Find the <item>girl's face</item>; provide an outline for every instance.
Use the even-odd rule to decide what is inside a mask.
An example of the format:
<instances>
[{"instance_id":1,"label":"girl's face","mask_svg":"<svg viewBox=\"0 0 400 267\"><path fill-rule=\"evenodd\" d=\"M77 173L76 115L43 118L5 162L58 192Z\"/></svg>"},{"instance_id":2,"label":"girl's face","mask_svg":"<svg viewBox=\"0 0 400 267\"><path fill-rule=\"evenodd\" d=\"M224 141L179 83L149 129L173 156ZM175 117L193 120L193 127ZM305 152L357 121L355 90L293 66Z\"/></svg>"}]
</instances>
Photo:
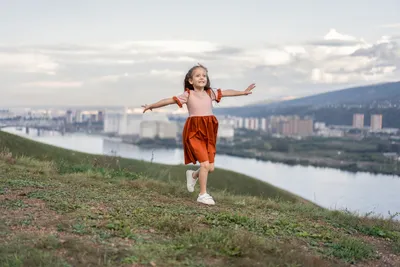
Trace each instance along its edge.
<instances>
[{"instance_id":1,"label":"girl's face","mask_svg":"<svg viewBox=\"0 0 400 267\"><path fill-rule=\"evenodd\" d=\"M195 69L194 68L191 79L189 79L190 84L192 84L194 88L203 88L206 86L207 82L207 73L205 69L201 67L199 67Z\"/></svg>"}]
</instances>

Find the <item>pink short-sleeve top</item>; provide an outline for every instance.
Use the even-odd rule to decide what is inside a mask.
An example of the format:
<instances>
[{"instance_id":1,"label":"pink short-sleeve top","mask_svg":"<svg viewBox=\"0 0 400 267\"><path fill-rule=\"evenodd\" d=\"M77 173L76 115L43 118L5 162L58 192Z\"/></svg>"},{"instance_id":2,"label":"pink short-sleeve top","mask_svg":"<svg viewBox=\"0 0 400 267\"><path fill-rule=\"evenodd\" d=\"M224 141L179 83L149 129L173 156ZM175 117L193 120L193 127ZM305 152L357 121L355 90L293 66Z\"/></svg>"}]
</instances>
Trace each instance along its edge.
<instances>
[{"instance_id":1,"label":"pink short-sleeve top","mask_svg":"<svg viewBox=\"0 0 400 267\"><path fill-rule=\"evenodd\" d=\"M193 90L186 89L182 94L172 97L180 108L186 103L188 111L190 116L208 116L213 115L212 108L212 101L220 102L222 95L221 89L210 89L205 92L202 91L200 92Z\"/></svg>"}]
</instances>

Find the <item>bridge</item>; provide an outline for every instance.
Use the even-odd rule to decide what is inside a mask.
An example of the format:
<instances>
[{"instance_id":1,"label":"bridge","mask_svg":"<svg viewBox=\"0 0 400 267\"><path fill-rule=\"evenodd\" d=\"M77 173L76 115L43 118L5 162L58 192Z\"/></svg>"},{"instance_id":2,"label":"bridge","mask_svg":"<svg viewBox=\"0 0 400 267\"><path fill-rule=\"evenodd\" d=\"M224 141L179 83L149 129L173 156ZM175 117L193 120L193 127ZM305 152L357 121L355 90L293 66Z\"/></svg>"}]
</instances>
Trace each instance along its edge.
<instances>
[{"instance_id":1,"label":"bridge","mask_svg":"<svg viewBox=\"0 0 400 267\"><path fill-rule=\"evenodd\" d=\"M63 120L28 120L20 119L18 120L0 120L0 130L3 128L13 127L20 128L25 128L25 132L28 134L29 133L29 129L36 129L38 130L38 134L39 136L41 131L57 131L62 133L63 135L65 132L65 121Z\"/></svg>"}]
</instances>

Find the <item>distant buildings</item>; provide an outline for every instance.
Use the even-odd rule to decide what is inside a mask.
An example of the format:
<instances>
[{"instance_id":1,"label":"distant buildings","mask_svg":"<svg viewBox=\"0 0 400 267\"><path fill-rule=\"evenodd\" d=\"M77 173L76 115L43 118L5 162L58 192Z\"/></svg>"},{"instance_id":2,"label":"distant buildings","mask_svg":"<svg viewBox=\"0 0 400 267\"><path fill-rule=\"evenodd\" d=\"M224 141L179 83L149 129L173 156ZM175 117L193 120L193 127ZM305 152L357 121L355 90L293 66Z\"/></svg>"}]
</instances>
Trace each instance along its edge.
<instances>
[{"instance_id":1,"label":"distant buildings","mask_svg":"<svg viewBox=\"0 0 400 267\"><path fill-rule=\"evenodd\" d=\"M71 124L73 121L72 112L71 110L67 110L66 115L66 123Z\"/></svg>"},{"instance_id":2,"label":"distant buildings","mask_svg":"<svg viewBox=\"0 0 400 267\"><path fill-rule=\"evenodd\" d=\"M370 118L370 127L369 127L371 131L378 131L382 129L382 122L383 118L382 114L372 114ZM362 129L364 128L364 114L360 114L356 113L358 114L353 114L353 122L352 126L353 128Z\"/></svg>"},{"instance_id":3,"label":"distant buildings","mask_svg":"<svg viewBox=\"0 0 400 267\"><path fill-rule=\"evenodd\" d=\"M75 122L77 123L81 123L83 122L82 117L82 112L79 110L78 109L75 113Z\"/></svg>"},{"instance_id":4,"label":"distant buildings","mask_svg":"<svg viewBox=\"0 0 400 267\"><path fill-rule=\"evenodd\" d=\"M150 114L143 114L141 110L126 109L122 111L118 111L109 110L105 112L104 119L104 133L111 134L115 134L121 136L136 136L140 138L149 138L153 139L157 137L164 139L164 138L169 139L177 137L178 128L176 123L169 120L166 114L154 112Z\"/></svg>"},{"instance_id":5,"label":"distant buildings","mask_svg":"<svg viewBox=\"0 0 400 267\"><path fill-rule=\"evenodd\" d=\"M285 136L309 136L313 134L313 120L309 118L301 119L297 116L290 116L279 122L278 131L276 132Z\"/></svg>"},{"instance_id":6,"label":"distant buildings","mask_svg":"<svg viewBox=\"0 0 400 267\"><path fill-rule=\"evenodd\" d=\"M277 134L285 136L308 136L313 135L314 129L313 124L313 120L310 118L304 118L302 119L298 116L272 116L263 118L247 117L232 117L228 116L218 118L221 126L225 123L229 124L232 129L228 131L224 129L223 134L227 134L229 132L233 137L235 129L247 129L251 130L260 131L272 134Z\"/></svg>"},{"instance_id":7,"label":"distant buildings","mask_svg":"<svg viewBox=\"0 0 400 267\"><path fill-rule=\"evenodd\" d=\"M353 128L358 128L360 129L364 127L364 114L353 114Z\"/></svg>"},{"instance_id":8,"label":"distant buildings","mask_svg":"<svg viewBox=\"0 0 400 267\"><path fill-rule=\"evenodd\" d=\"M382 128L382 115L380 114L374 114L372 115L371 116L371 120L370 127L372 131L381 130Z\"/></svg>"},{"instance_id":9,"label":"distant buildings","mask_svg":"<svg viewBox=\"0 0 400 267\"><path fill-rule=\"evenodd\" d=\"M15 113L7 109L3 109L5 110L0 110L0 119L9 119L15 117Z\"/></svg>"},{"instance_id":10,"label":"distant buildings","mask_svg":"<svg viewBox=\"0 0 400 267\"><path fill-rule=\"evenodd\" d=\"M65 114L65 119L67 124L91 122L91 123L96 122L103 122L104 118L103 117L103 111L96 111L98 110L90 111L85 111L77 110L73 111L71 110L67 110Z\"/></svg>"},{"instance_id":11,"label":"distant buildings","mask_svg":"<svg viewBox=\"0 0 400 267\"><path fill-rule=\"evenodd\" d=\"M121 121L123 114L119 112L106 111L104 121L104 132L110 134L110 133L115 134L119 133L120 131L120 127Z\"/></svg>"},{"instance_id":12,"label":"distant buildings","mask_svg":"<svg viewBox=\"0 0 400 267\"><path fill-rule=\"evenodd\" d=\"M237 122L238 121L233 118L227 117L220 117L222 118L218 118L219 124L218 134L218 138L222 138L228 140L233 140L235 132L235 130Z\"/></svg>"},{"instance_id":13,"label":"distant buildings","mask_svg":"<svg viewBox=\"0 0 400 267\"><path fill-rule=\"evenodd\" d=\"M327 127L325 123L321 122L316 122L314 125L314 126L316 133L317 136L328 137L343 137L345 132L341 129L335 129L335 127L333 126Z\"/></svg>"},{"instance_id":14,"label":"distant buildings","mask_svg":"<svg viewBox=\"0 0 400 267\"><path fill-rule=\"evenodd\" d=\"M156 138L165 139L176 139L177 135L177 125L178 124L167 121L142 121L140 124L140 137L141 139L148 138L152 139Z\"/></svg>"}]
</instances>

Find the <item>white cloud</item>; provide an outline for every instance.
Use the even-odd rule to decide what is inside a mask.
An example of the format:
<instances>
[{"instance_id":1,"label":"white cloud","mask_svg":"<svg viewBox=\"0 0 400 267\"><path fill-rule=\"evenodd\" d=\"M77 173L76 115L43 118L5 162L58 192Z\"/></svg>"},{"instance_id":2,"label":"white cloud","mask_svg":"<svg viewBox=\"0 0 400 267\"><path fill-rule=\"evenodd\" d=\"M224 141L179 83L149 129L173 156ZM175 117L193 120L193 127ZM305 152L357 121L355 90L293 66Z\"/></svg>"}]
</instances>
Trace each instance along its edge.
<instances>
[{"instance_id":1,"label":"white cloud","mask_svg":"<svg viewBox=\"0 0 400 267\"><path fill-rule=\"evenodd\" d=\"M278 49L268 49L260 51L259 51L253 54L253 55L261 57L261 60L262 64L269 66L275 66L282 65L290 63L291 59L291 55L288 53L282 50Z\"/></svg>"},{"instance_id":2,"label":"white cloud","mask_svg":"<svg viewBox=\"0 0 400 267\"><path fill-rule=\"evenodd\" d=\"M153 60L155 61L172 62L195 62L196 60L195 58L187 56L170 57L164 56L158 56Z\"/></svg>"},{"instance_id":3,"label":"white cloud","mask_svg":"<svg viewBox=\"0 0 400 267\"><path fill-rule=\"evenodd\" d=\"M24 87L28 87L47 88L73 88L82 87L82 85L83 83L79 81L34 81L36 82L31 82L23 83L19 86Z\"/></svg>"},{"instance_id":4,"label":"white cloud","mask_svg":"<svg viewBox=\"0 0 400 267\"><path fill-rule=\"evenodd\" d=\"M284 51L293 57L304 58L308 56L307 49L306 51L305 47L301 46L297 45L299 46L285 46L283 47L283 51Z\"/></svg>"},{"instance_id":5,"label":"white cloud","mask_svg":"<svg viewBox=\"0 0 400 267\"><path fill-rule=\"evenodd\" d=\"M149 73L151 76L155 76L170 77L177 78L175 77L180 77L184 75L184 72L182 71L176 71L168 69L159 70L155 69L154 69L149 72Z\"/></svg>"},{"instance_id":6,"label":"white cloud","mask_svg":"<svg viewBox=\"0 0 400 267\"><path fill-rule=\"evenodd\" d=\"M167 69L151 69L151 70L143 72L137 72L131 75L131 76L139 78L139 77L147 79L148 78L157 78L176 79L183 76L185 73L182 71L178 71Z\"/></svg>"},{"instance_id":7,"label":"white cloud","mask_svg":"<svg viewBox=\"0 0 400 267\"><path fill-rule=\"evenodd\" d=\"M71 99L82 104L128 104L136 106L154 101L163 96L167 97L182 89L183 78L188 69L199 62L205 65L209 70L213 87L236 89L243 89L251 82L257 82L257 99L267 99L302 95L316 84L320 84L325 90L331 86L344 85L389 80L399 76L400 60L400 46L394 37L385 35L371 43L357 37L342 33L331 28L320 40L315 40L305 43L240 47L228 46L205 41L140 41L106 44L34 45L0 46L0 85L0 104L16 103L24 97L22 93L39 91L43 93L36 101L47 103L61 103ZM251 98L229 98L220 105L241 104L255 101ZM21 88L12 94L8 93L16 88ZM16 92L21 92L20 97L16 97ZM58 95L53 92L56 87ZM23 101L29 102L30 98Z\"/></svg>"},{"instance_id":8,"label":"white cloud","mask_svg":"<svg viewBox=\"0 0 400 267\"><path fill-rule=\"evenodd\" d=\"M391 24L386 24L380 26L383 28L393 28L400 29L400 23L393 23Z\"/></svg>"},{"instance_id":9,"label":"white cloud","mask_svg":"<svg viewBox=\"0 0 400 267\"><path fill-rule=\"evenodd\" d=\"M343 34L336 31L338 30L331 28L328 33L324 36L324 40L341 40L354 41L358 39L354 37L349 35Z\"/></svg>"},{"instance_id":10,"label":"white cloud","mask_svg":"<svg viewBox=\"0 0 400 267\"><path fill-rule=\"evenodd\" d=\"M130 76L129 75L128 73L124 73L124 74L111 75L107 75L99 77L94 78L90 81L92 82L97 83L104 83L117 82L123 78L126 77Z\"/></svg>"},{"instance_id":11,"label":"white cloud","mask_svg":"<svg viewBox=\"0 0 400 267\"><path fill-rule=\"evenodd\" d=\"M372 66L374 62L374 60L370 58L364 57L352 57L344 56L342 57L338 57L334 59L330 60L327 61L320 64L324 69L326 71L330 73L350 73L359 71L361 69L367 68Z\"/></svg>"},{"instance_id":12,"label":"white cloud","mask_svg":"<svg viewBox=\"0 0 400 267\"><path fill-rule=\"evenodd\" d=\"M370 69L363 72L355 73L357 72L341 73L332 73L316 68L312 70L311 75L311 80L315 83L337 84L346 83L354 83L362 81L372 82L385 81L391 81L395 78L393 74L396 69L396 66L388 66L384 67L373 67Z\"/></svg>"},{"instance_id":13,"label":"white cloud","mask_svg":"<svg viewBox=\"0 0 400 267\"><path fill-rule=\"evenodd\" d=\"M338 42L313 42L314 45L308 46L309 59L312 63L313 67L309 76L313 83L332 84L347 84L382 81L392 80L397 70L396 63L400 63L400 58L398 54L398 44L392 40L389 36L383 36L373 44L349 35L342 34L333 29L323 38L330 41L335 40Z\"/></svg>"},{"instance_id":14,"label":"white cloud","mask_svg":"<svg viewBox=\"0 0 400 267\"><path fill-rule=\"evenodd\" d=\"M57 69L59 65L53 60L49 56L40 54L30 53L8 53L0 52L0 69L3 69L7 71L28 72L42 73L49 74L54 74Z\"/></svg>"},{"instance_id":15,"label":"white cloud","mask_svg":"<svg viewBox=\"0 0 400 267\"><path fill-rule=\"evenodd\" d=\"M201 41L181 40L152 40L150 41L138 41L128 42L116 44L111 46L112 49L117 50L122 50L127 51L132 54L150 54L167 53L174 52L182 54L183 53L194 53L196 54L206 52L210 52L214 51L218 49L218 45L210 42Z\"/></svg>"}]
</instances>

